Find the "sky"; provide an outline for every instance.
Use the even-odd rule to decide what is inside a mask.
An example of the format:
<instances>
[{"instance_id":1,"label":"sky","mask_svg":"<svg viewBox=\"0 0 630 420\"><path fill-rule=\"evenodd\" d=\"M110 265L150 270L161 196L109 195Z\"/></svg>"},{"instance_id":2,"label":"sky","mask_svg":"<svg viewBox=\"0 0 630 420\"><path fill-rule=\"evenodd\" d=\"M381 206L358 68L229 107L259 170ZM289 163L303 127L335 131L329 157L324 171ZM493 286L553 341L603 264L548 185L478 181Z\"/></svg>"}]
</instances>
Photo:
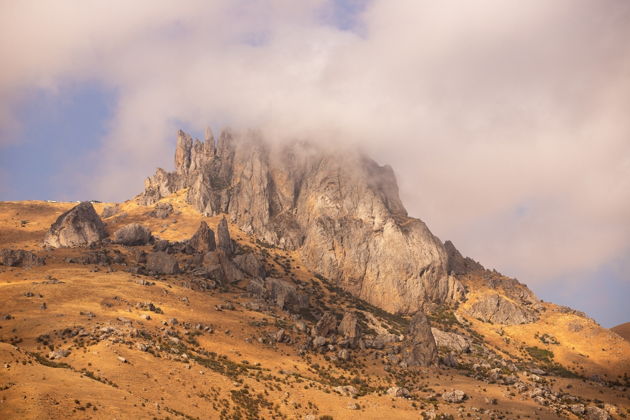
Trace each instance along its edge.
<instances>
[{"instance_id":1,"label":"sky","mask_svg":"<svg viewBox=\"0 0 630 420\"><path fill-rule=\"evenodd\" d=\"M313 141L357 145L379 162L394 167L409 214L422 219L441 240L451 239L463 253L529 285L541 298L583 310L607 327L630 320L630 191L630 3L626 0L480 0L465 2L454 0L244 0L136 1L0 0L0 54L4 58L0 74L0 200L48 199L122 201L142 191L144 179L158 167L172 168L176 129L181 127L200 137L206 127L260 128L277 141L299 138Z\"/></svg>"}]
</instances>

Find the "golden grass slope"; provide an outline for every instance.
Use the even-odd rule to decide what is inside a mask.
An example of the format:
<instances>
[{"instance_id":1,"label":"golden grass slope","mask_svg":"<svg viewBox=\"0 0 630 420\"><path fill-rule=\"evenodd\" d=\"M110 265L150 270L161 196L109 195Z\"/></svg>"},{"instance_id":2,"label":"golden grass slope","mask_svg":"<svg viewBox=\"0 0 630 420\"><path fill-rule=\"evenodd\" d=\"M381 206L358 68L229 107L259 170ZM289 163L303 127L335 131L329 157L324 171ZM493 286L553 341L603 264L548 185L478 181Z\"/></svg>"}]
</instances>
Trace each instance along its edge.
<instances>
[{"instance_id":1,"label":"golden grass slope","mask_svg":"<svg viewBox=\"0 0 630 420\"><path fill-rule=\"evenodd\" d=\"M76 203L12 202L0 203L0 248L27 249L48 257L46 266L27 268L0 267L0 317L10 314L10 319L0 319L0 419L115 418L161 419L314 418L327 415L335 419L419 419L423 411L475 418L489 418L490 411L494 417L556 419L559 415L504 386L472 379L464 370L436 368L410 370L404 379L390 370L369 351L362 352L348 365L335 364L326 354L302 354L297 346L261 340L282 328L297 341L305 335L293 329L293 317L279 310L264 312L251 309L241 283L226 291L201 292L185 287L186 275L151 278L132 274L117 266L112 272L102 267L65 263L65 258L87 252L82 249L41 250L40 243L51 222ZM554 306L545 304L548 309L537 323L502 328L470 319L473 329L483 335L488 345L506 354L523 357L519 349L534 345L545 347L536 336L545 333L554 335L560 344L549 346L557 361L585 375L599 375L611 379L630 371L630 345L589 320L554 310ZM203 219L214 229L220 217L204 218L184 202L182 192L164 200L173 204L177 213L163 220L147 216L151 209L131 201L120 204L120 212L105 220L110 233L126 223L142 223L163 239L182 240L191 236ZM630 408L628 389L607 387L596 382L567 378L543 379L555 390L570 388L585 399L603 401L623 414ZM463 389L470 398L460 404L446 404L437 395L452 389ZM412 385L410 399L388 396L385 391L403 379ZM342 395L334 390L336 383L350 383L370 391L357 398ZM300 282L318 281L295 260L291 272ZM231 236L241 244L255 248L256 240L230 225ZM70 349L69 356L53 360L46 357L51 350ZM326 291L325 301L330 305L345 305L339 297ZM270 255L296 260L296 255L269 248ZM565 326L574 321L585 325L579 334L570 332ZM151 302L164 313L147 311L144 302ZM478 289L459 310L460 314L477 294L488 292ZM235 310L216 310L229 301ZM148 286L140 284L143 278L156 283ZM107 204L95 204L99 214ZM210 327L212 331L198 330L197 325ZM114 247L124 253L130 252L123 247Z\"/></svg>"}]
</instances>

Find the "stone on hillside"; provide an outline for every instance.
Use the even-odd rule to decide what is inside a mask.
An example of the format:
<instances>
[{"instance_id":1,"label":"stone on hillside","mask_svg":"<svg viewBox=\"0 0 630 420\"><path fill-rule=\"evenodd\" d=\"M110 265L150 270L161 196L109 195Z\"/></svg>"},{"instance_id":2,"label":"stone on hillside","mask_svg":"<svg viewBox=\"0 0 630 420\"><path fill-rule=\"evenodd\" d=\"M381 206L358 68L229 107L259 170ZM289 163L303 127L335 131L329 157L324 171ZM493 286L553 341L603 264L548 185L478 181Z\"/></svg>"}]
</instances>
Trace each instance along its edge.
<instances>
[{"instance_id":1,"label":"stone on hillside","mask_svg":"<svg viewBox=\"0 0 630 420\"><path fill-rule=\"evenodd\" d=\"M120 205L118 204L113 204L115 205L108 206L104 208L101 214L102 219L103 218L108 218L113 216L120 212Z\"/></svg>"},{"instance_id":2,"label":"stone on hillside","mask_svg":"<svg viewBox=\"0 0 630 420\"><path fill-rule=\"evenodd\" d=\"M62 214L52 225L44 238L43 245L49 247L55 248L64 247L77 247L90 245L99 241L107 236L105 226L97 214L90 202L83 202Z\"/></svg>"},{"instance_id":3,"label":"stone on hillside","mask_svg":"<svg viewBox=\"0 0 630 420\"><path fill-rule=\"evenodd\" d=\"M409 325L409 333L402 347L402 361L408 366L425 366L434 365L437 361L437 350L434 338L431 332L431 328L425 314L419 311L412 318Z\"/></svg>"},{"instance_id":4,"label":"stone on hillside","mask_svg":"<svg viewBox=\"0 0 630 420\"><path fill-rule=\"evenodd\" d=\"M172 214L174 210L172 204L168 203L158 203L150 214L152 217L164 219L168 217Z\"/></svg>"},{"instance_id":5,"label":"stone on hillside","mask_svg":"<svg viewBox=\"0 0 630 420\"><path fill-rule=\"evenodd\" d=\"M355 312L346 312L344 316L337 329L340 335L349 340L351 346L356 346L361 336L361 333L358 321L358 318Z\"/></svg>"},{"instance_id":6,"label":"stone on hillside","mask_svg":"<svg viewBox=\"0 0 630 420\"><path fill-rule=\"evenodd\" d=\"M431 328L431 331L438 347L444 347L450 350L458 353L467 352L470 350L470 342L464 337L458 334L450 332L445 332L435 328Z\"/></svg>"},{"instance_id":7,"label":"stone on hillside","mask_svg":"<svg viewBox=\"0 0 630 420\"><path fill-rule=\"evenodd\" d=\"M612 418L607 411L598 407L594 406L590 406L586 408L585 417L585 419L590 420L612 420Z\"/></svg>"},{"instance_id":8,"label":"stone on hillside","mask_svg":"<svg viewBox=\"0 0 630 420\"><path fill-rule=\"evenodd\" d=\"M538 318L534 312L503 297L497 294L491 294L483 297L476 301L467 311L469 315L487 322L506 325L524 324L536 321Z\"/></svg>"},{"instance_id":9,"label":"stone on hillside","mask_svg":"<svg viewBox=\"0 0 630 420\"><path fill-rule=\"evenodd\" d=\"M0 265L15 267L25 267L40 266L45 264L45 260L43 257L39 257L35 254L29 251L19 249L15 250L9 249L2 249L0 252Z\"/></svg>"},{"instance_id":10,"label":"stone on hillside","mask_svg":"<svg viewBox=\"0 0 630 420\"><path fill-rule=\"evenodd\" d=\"M447 402L450 403L459 403L465 400L466 396L465 392L460 390L454 390L452 391L446 392L442 394L442 399Z\"/></svg>"},{"instance_id":11,"label":"stone on hillside","mask_svg":"<svg viewBox=\"0 0 630 420\"><path fill-rule=\"evenodd\" d=\"M217 226L217 247L222 250L226 255L231 256L234 252L234 245L230 236L228 226L225 217L223 217Z\"/></svg>"},{"instance_id":12,"label":"stone on hillside","mask_svg":"<svg viewBox=\"0 0 630 420\"><path fill-rule=\"evenodd\" d=\"M296 286L287 280L268 277L264 280L260 279L251 279L246 289L255 296L273 303L282 309L297 312L308 307L309 300L307 295L298 290Z\"/></svg>"},{"instance_id":13,"label":"stone on hillside","mask_svg":"<svg viewBox=\"0 0 630 420\"><path fill-rule=\"evenodd\" d=\"M229 284L236 283L244 279L245 277L242 271L239 270L237 266L233 263L232 259L222 251L216 252L222 270L224 275L225 283Z\"/></svg>"},{"instance_id":14,"label":"stone on hillside","mask_svg":"<svg viewBox=\"0 0 630 420\"><path fill-rule=\"evenodd\" d=\"M395 397L405 397L409 396L409 392L406 388L394 386L395 387L390 387L387 391L387 395Z\"/></svg>"},{"instance_id":15,"label":"stone on hillside","mask_svg":"<svg viewBox=\"0 0 630 420\"><path fill-rule=\"evenodd\" d=\"M332 312L325 312L319 320L311 332L312 336L319 336L326 337L336 332L337 328L337 320L335 316Z\"/></svg>"},{"instance_id":16,"label":"stone on hillside","mask_svg":"<svg viewBox=\"0 0 630 420\"><path fill-rule=\"evenodd\" d=\"M209 227L205 221L202 221L199 227L193 236L188 240L188 245L196 252L201 253L205 253L216 250L215 234L213 230L209 228Z\"/></svg>"},{"instance_id":17,"label":"stone on hillside","mask_svg":"<svg viewBox=\"0 0 630 420\"><path fill-rule=\"evenodd\" d=\"M150 230L144 226L136 223L132 223L124 226L114 232L112 239L113 242L118 244L130 246L139 246L148 244L153 238Z\"/></svg>"},{"instance_id":18,"label":"stone on hillside","mask_svg":"<svg viewBox=\"0 0 630 420\"><path fill-rule=\"evenodd\" d=\"M355 387L350 385L345 385L347 386L337 386L333 388L333 390L340 393L341 395L353 397L357 395L358 395L358 391Z\"/></svg>"},{"instance_id":19,"label":"stone on hillside","mask_svg":"<svg viewBox=\"0 0 630 420\"><path fill-rule=\"evenodd\" d=\"M161 274L168 274L166 275L178 274L180 270L178 263L175 257L165 252L152 252L147 255L147 270L154 273Z\"/></svg>"},{"instance_id":20,"label":"stone on hillside","mask_svg":"<svg viewBox=\"0 0 630 420\"><path fill-rule=\"evenodd\" d=\"M250 252L249 253L237 255L233 259L234 264L243 272L254 278L264 278L266 273L265 272L263 263L259 259L254 253Z\"/></svg>"}]
</instances>

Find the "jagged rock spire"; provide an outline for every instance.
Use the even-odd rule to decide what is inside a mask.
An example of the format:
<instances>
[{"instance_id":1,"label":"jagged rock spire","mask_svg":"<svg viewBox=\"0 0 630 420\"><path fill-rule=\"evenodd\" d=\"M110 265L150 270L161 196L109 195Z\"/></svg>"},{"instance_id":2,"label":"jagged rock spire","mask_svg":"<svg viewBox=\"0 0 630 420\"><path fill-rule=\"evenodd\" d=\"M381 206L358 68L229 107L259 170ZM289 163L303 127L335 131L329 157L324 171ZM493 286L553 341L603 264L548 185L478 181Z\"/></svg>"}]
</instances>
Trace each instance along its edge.
<instances>
[{"instance_id":1,"label":"jagged rock spire","mask_svg":"<svg viewBox=\"0 0 630 420\"><path fill-rule=\"evenodd\" d=\"M214 152L209 154L206 147L193 142L185 133L179 132L176 156L177 171L173 173L159 172L147 181L145 192L139 199L142 204L153 204L166 194L188 187L187 201L203 214L209 216L224 214L243 231L281 248L298 251L304 264L362 299L391 312L413 313L421 309L426 302L445 302L460 294L452 290L458 284L447 272L447 254L441 241L433 235L422 221L409 217L398 195L398 188L393 170L387 166L381 166L355 149L330 150L316 143L287 143L270 145L259 131L236 132L226 129L219 135ZM221 234L217 228L217 246L220 247Z\"/></svg>"}]
</instances>

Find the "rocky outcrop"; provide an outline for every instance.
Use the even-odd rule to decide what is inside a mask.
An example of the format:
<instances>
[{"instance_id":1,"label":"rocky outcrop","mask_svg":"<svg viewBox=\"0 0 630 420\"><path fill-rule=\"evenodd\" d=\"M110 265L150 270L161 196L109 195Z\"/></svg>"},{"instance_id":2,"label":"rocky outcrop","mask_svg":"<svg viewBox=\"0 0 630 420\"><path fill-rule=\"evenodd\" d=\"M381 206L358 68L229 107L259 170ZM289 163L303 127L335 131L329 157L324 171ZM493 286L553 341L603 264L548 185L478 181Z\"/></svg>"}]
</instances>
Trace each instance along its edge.
<instances>
[{"instance_id":1,"label":"rocky outcrop","mask_svg":"<svg viewBox=\"0 0 630 420\"><path fill-rule=\"evenodd\" d=\"M354 312L346 312L339 325L337 329L339 334L349 341L349 345L353 346L357 345L359 340L361 337L361 328L360 330L357 314Z\"/></svg>"},{"instance_id":2,"label":"rocky outcrop","mask_svg":"<svg viewBox=\"0 0 630 420\"><path fill-rule=\"evenodd\" d=\"M507 325L524 324L536 321L538 317L536 313L501 296L496 294L483 296L470 306L467 312L470 316L486 322Z\"/></svg>"},{"instance_id":3,"label":"rocky outcrop","mask_svg":"<svg viewBox=\"0 0 630 420\"><path fill-rule=\"evenodd\" d=\"M154 252L148 254L146 258L146 262L147 270L152 273L170 275L174 274L178 274L180 270L177 260L173 255L168 254L165 252Z\"/></svg>"},{"instance_id":4,"label":"rocky outcrop","mask_svg":"<svg viewBox=\"0 0 630 420\"><path fill-rule=\"evenodd\" d=\"M64 247L77 247L90 245L101 240L107 236L104 225L90 202L83 202L64 213L53 223L46 235L43 242L44 246L55 248Z\"/></svg>"},{"instance_id":5,"label":"rocky outcrop","mask_svg":"<svg viewBox=\"0 0 630 420\"><path fill-rule=\"evenodd\" d=\"M467 395L463 392L465 391L458 390L454 390L452 391L444 392L442 395L442 399L447 402L450 403L460 403L465 400L466 396Z\"/></svg>"},{"instance_id":6,"label":"rocky outcrop","mask_svg":"<svg viewBox=\"0 0 630 420\"><path fill-rule=\"evenodd\" d=\"M234 244L230 236L228 226L225 217L223 217L217 226L217 247L223 251L226 255L231 256L234 252Z\"/></svg>"},{"instance_id":7,"label":"rocky outcrop","mask_svg":"<svg viewBox=\"0 0 630 420\"><path fill-rule=\"evenodd\" d=\"M201 253L205 253L216 250L215 234L213 230L211 230L205 221L202 221L199 227L193 236L188 240L188 245L196 252Z\"/></svg>"},{"instance_id":8,"label":"rocky outcrop","mask_svg":"<svg viewBox=\"0 0 630 420\"><path fill-rule=\"evenodd\" d=\"M8 266L13 267L27 267L40 266L45 264L45 260L43 257L39 257L35 254L29 251L19 249L15 250L9 249L2 249L0 252L0 265Z\"/></svg>"},{"instance_id":9,"label":"rocky outcrop","mask_svg":"<svg viewBox=\"0 0 630 420\"><path fill-rule=\"evenodd\" d=\"M408 366L427 366L434 365L437 361L437 350L435 341L427 318L425 314L419 311L413 317L410 322L408 335L402 347L402 361Z\"/></svg>"},{"instance_id":10,"label":"rocky outcrop","mask_svg":"<svg viewBox=\"0 0 630 420\"><path fill-rule=\"evenodd\" d=\"M108 218L113 216L119 213L120 211L120 205L118 204L114 204L104 208L101 214L102 219L103 218Z\"/></svg>"},{"instance_id":11,"label":"rocky outcrop","mask_svg":"<svg viewBox=\"0 0 630 420\"><path fill-rule=\"evenodd\" d=\"M337 328L337 320L335 316L332 312L325 312L314 327L311 332L312 336L317 336L326 337L336 332Z\"/></svg>"},{"instance_id":12,"label":"rocky outcrop","mask_svg":"<svg viewBox=\"0 0 630 420\"><path fill-rule=\"evenodd\" d=\"M455 333L442 331L435 328L431 328L431 332L435 340L436 345L458 353L468 352L470 349L470 342L464 337L460 335Z\"/></svg>"},{"instance_id":13,"label":"rocky outcrop","mask_svg":"<svg viewBox=\"0 0 630 420\"><path fill-rule=\"evenodd\" d=\"M252 279L247 286L247 290L253 295L257 297L268 301L274 304L284 310L288 310L296 313L303 309L308 308L309 300L307 295L298 290L296 286L289 281L277 278L268 277L265 279Z\"/></svg>"},{"instance_id":14,"label":"rocky outcrop","mask_svg":"<svg viewBox=\"0 0 630 420\"><path fill-rule=\"evenodd\" d=\"M420 220L409 217L398 196L398 189L393 171L389 166L382 166L355 150L328 150L315 144L302 143L280 144L266 142L258 132L249 132L237 135L225 130L216 143L210 132L203 143L179 131L175 161L176 172L169 173L161 169L145 182L145 192L138 197L140 203L151 206L161 198L188 187L187 201L205 215L228 214L231 221L247 233L254 234L263 241L288 250L297 250L306 266L328 278L356 296L391 312L412 313L420 309L425 302L446 302L458 293L451 291L447 273L447 254L442 244ZM217 230L217 243L221 246L221 234Z\"/></svg>"},{"instance_id":15,"label":"rocky outcrop","mask_svg":"<svg viewBox=\"0 0 630 420\"><path fill-rule=\"evenodd\" d=\"M251 277L258 278L264 278L266 275L264 265L260 259L253 253L249 252L244 254L236 255L232 260L237 267L243 272Z\"/></svg>"},{"instance_id":16,"label":"rocky outcrop","mask_svg":"<svg viewBox=\"0 0 630 420\"><path fill-rule=\"evenodd\" d=\"M152 217L163 219L164 219L170 216L174 211L172 204L168 203L158 203L155 207L153 211L148 214Z\"/></svg>"},{"instance_id":17,"label":"rocky outcrop","mask_svg":"<svg viewBox=\"0 0 630 420\"><path fill-rule=\"evenodd\" d=\"M112 234L112 242L123 245L132 246L136 246L145 245L151 242L153 238L151 231L147 228L137 223L134 223L123 226Z\"/></svg>"},{"instance_id":18,"label":"rocky outcrop","mask_svg":"<svg viewBox=\"0 0 630 420\"><path fill-rule=\"evenodd\" d=\"M448 272L455 275L462 275L474 272L484 271L485 269L482 265L468 257L463 257L461 253L457 250L452 242L447 240L444 244L444 246L448 256Z\"/></svg>"}]
</instances>

